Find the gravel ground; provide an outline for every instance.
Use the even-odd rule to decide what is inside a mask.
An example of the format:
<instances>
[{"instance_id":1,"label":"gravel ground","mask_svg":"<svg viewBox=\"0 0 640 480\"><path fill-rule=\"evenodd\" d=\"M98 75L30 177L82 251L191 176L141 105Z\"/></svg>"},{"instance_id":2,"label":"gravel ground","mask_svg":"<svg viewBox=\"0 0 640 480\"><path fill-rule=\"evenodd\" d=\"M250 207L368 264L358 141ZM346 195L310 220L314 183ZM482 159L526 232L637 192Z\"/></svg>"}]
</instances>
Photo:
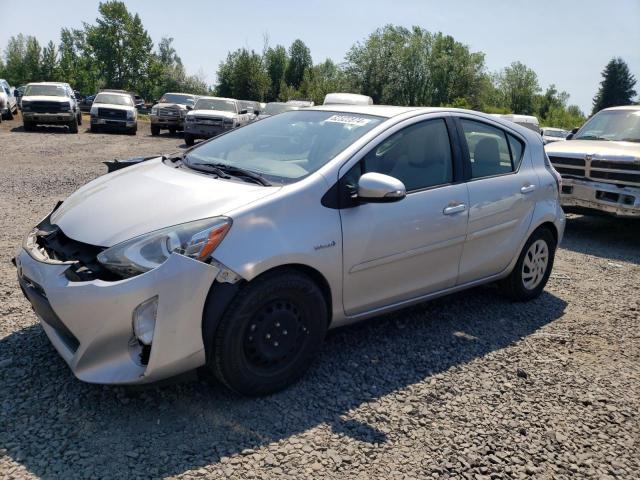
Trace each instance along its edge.
<instances>
[{"instance_id":1,"label":"gravel ground","mask_svg":"<svg viewBox=\"0 0 640 480\"><path fill-rule=\"evenodd\" d=\"M639 334L640 222L573 216L568 221L566 236L545 294L529 304L511 304L493 287L482 287L331 333L317 362L303 381L281 393L261 399L239 399L215 384L194 380L141 389L94 386L77 381L51 346L18 287L10 260L24 233L72 190L105 171L101 161L143 154L173 152L185 146L179 136L152 137L144 124L136 137L82 133L74 136L54 128L26 134L17 120L0 124L0 441L0 478L203 478L579 478L640 478L640 338Z\"/></svg>"}]
</instances>

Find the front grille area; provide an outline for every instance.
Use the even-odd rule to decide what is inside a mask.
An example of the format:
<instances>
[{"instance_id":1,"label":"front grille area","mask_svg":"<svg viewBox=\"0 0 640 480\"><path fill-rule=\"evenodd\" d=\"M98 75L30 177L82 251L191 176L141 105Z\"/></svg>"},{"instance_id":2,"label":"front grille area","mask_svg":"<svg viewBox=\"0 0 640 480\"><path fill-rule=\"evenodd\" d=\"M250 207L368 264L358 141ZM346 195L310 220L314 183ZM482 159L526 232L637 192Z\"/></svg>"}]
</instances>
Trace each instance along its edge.
<instances>
[{"instance_id":1,"label":"front grille area","mask_svg":"<svg viewBox=\"0 0 640 480\"><path fill-rule=\"evenodd\" d=\"M207 125L220 126L224 123L222 118L215 118L203 116L196 116L195 119L196 123L206 124Z\"/></svg>"},{"instance_id":2,"label":"front grille area","mask_svg":"<svg viewBox=\"0 0 640 480\"><path fill-rule=\"evenodd\" d=\"M596 181L603 181L620 185L640 186L640 163L625 161L618 161L598 159L588 160L585 158L578 158L555 156L550 155L549 158L554 167L562 176L583 178Z\"/></svg>"},{"instance_id":3,"label":"front grille area","mask_svg":"<svg viewBox=\"0 0 640 480\"><path fill-rule=\"evenodd\" d=\"M122 120L126 120L127 116L127 112L124 110L115 109L111 108L98 108L98 117L106 119Z\"/></svg>"},{"instance_id":4,"label":"front grille area","mask_svg":"<svg viewBox=\"0 0 640 480\"><path fill-rule=\"evenodd\" d=\"M68 102L41 101L34 101L29 103L30 111L38 113L52 113L65 112L71 110Z\"/></svg>"},{"instance_id":5,"label":"front grille area","mask_svg":"<svg viewBox=\"0 0 640 480\"><path fill-rule=\"evenodd\" d=\"M159 117L160 116L173 117L178 117L179 115L179 111L178 109L160 108L158 112Z\"/></svg>"},{"instance_id":6,"label":"front grille area","mask_svg":"<svg viewBox=\"0 0 640 480\"><path fill-rule=\"evenodd\" d=\"M59 226L50 224L49 216L37 226L36 242L39 248L43 250L48 258L65 262L70 261L75 262L65 272L65 276L72 281L88 281L97 279L108 280L117 280L121 278L103 267L97 260L97 255L106 248L77 241L66 236Z\"/></svg>"}]
</instances>

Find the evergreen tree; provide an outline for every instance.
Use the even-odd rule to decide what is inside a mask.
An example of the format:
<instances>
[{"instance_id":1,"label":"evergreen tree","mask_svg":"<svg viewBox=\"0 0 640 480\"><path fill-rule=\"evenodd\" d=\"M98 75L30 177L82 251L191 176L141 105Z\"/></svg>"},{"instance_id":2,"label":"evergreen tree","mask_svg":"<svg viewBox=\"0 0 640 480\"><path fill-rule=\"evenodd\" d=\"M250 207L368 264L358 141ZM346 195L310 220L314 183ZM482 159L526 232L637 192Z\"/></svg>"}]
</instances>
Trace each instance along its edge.
<instances>
[{"instance_id":1,"label":"evergreen tree","mask_svg":"<svg viewBox=\"0 0 640 480\"><path fill-rule=\"evenodd\" d=\"M622 58L613 58L605 67L601 74L603 78L599 90L593 100L593 108L592 115L603 109L614 106L628 105L633 103L633 98L637 92L633 89L636 83L635 77L631 74L627 65Z\"/></svg>"}]
</instances>

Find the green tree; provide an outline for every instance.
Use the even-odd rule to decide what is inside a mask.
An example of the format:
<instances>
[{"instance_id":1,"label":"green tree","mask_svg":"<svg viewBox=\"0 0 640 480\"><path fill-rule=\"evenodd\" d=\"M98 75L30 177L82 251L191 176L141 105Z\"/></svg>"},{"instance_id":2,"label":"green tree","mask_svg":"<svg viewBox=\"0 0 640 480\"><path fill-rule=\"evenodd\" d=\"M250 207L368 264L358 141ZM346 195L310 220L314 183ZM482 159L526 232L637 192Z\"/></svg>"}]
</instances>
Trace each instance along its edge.
<instances>
[{"instance_id":1,"label":"green tree","mask_svg":"<svg viewBox=\"0 0 640 480\"><path fill-rule=\"evenodd\" d=\"M131 15L123 2L113 0L99 4L99 12L101 16L96 19L96 26L85 25L86 39L96 66L106 84L112 88L136 89L142 82L142 78L147 72L152 59L152 52L153 44L138 15Z\"/></svg>"},{"instance_id":2,"label":"green tree","mask_svg":"<svg viewBox=\"0 0 640 480\"><path fill-rule=\"evenodd\" d=\"M602 73L603 80L597 93L593 100L593 106L592 115L603 109L614 106L628 105L633 103L633 98L636 94L634 87L636 83L636 78L630 73L627 63L621 58L613 58L605 67Z\"/></svg>"},{"instance_id":3,"label":"green tree","mask_svg":"<svg viewBox=\"0 0 640 480\"><path fill-rule=\"evenodd\" d=\"M42 49L38 41L35 37L27 36L26 47L24 59L25 82L39 81L41 72Z\"/></svg>"},{"instance_id":4,"label":"green tree","mask_svg":"<svg viewBox=\"0 0 640 480\"><path fill-rule=\"evenodd\" d=\"M510 66L505 68L497 77L498 87L503 97L505 105L514 113L530 115L534 113L534 109L536 96L540 90L536 72L520 62L513 62Z\"/></svg>"},{"instance_id":5,"label":"green tree","mask_svg":"<svg viewBox=\"0 0 640 480\"><path fill-rule=\"evenodd\" d=\"M12 85L19 85L27 81L27 77L26 73L24 60L26 51L26 38L22 33L9 38L4 53L6 61L5 63L3 77Z\"/></svg>"},{"instance_id":6,"label":"green tree","mask_svg":"<svg viewBox=\"0 0 640 480\"><path fill-rule=\"evenodd\" d=\"M87 94L93 93L105 83L99 79L100 74L93 59L90 54L89 47L86 41L85 31L77 29L70 29L62 28L60 36L60 43L58 48L59 56L57 80L67 82L71 84L73 88Z\"/></svg>"},{"instance_id":7,"label":"green tree","mask_svg":"<svg viewBox=\"0 0 640 480\"><path fill-rule=\"evenodd\" d=\"M264 66L261 56L254 51L242 48L228 54L227 59L221 63L218 69L217 76L218 82L216 88L216 94L220 96L230 97L239 99L254 100L261 101L265 99L270 83L269 77Z\"/></svg>"},{"instance_id":8,"label":"green tree","mask_svg":"<svg viewBox=\"0 0 640 480\"><path fill-rule=\"evenodd\" d=\"M298 39L291 44L289 51L289 60L286 67L285 74L285 80L287 84L292 86L297 89L299 88L303 80L305 72L313 65L311 54L309 49L302 40Z\"/></svg>"},{"instance_id":9,"label":"green tree","mask_svg":"<svg viewBox=\"0 0 640 480\"><path fill-rule=\"evenodd\" d=\"M551 109L564 109L570 95L566 91L559 92L554 84L551 84L546 90L544 94L539 97L537 111L538 117L542 119L546 118Z\"/></svg>"},{"instance_id":10,"label":"green tree","mask_svg":"<svg viewBox=\"0 0 640 480\"><path fill-rule=\"evenodd\" d=\"M57 78L58 61L57 54L57 50L55 45L53 41L49 41L45 48L44 48L42 52L41 73L41 78L46 81L50 81Z\"/></svg>"},{"instance_id":11,"label":"green tree","mask_svg":"<svg viewBox=\"0 0 640 480\"><path fill-rule=\"evenodd\" d=\"M279 97L281 84L284 80L288 61L288 56L285 47L281 45L278 45L274 48L269 48L265 51L264 58L264 62L266 70L270 83L266 100L271 101L275 100Z\"/></svg>"},{"instance_id":12,"label":"green tree","mask_svg":"<svg viewBox=\"0 0 640 480\"><path fill-rule=\"evenodd\" d=\"M301 85L300 92L288 92L289 96L286 100L291 98L300 97L314 101L317 105L322 103L326 94L332 92L339 92L348 90L347 80L344 72L339 66L329 59L308 69Z\"/></svg>"}]
</instances>

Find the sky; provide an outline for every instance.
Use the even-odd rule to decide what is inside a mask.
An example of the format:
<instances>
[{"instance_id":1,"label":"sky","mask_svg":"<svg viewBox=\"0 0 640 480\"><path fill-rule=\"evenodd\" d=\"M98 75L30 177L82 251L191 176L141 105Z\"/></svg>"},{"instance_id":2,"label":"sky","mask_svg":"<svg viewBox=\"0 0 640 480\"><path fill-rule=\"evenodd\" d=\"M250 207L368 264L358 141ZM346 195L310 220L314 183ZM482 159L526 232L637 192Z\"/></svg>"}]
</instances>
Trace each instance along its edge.
<instances>
[{"instance_id":1,"label":"sky","mask_svg":"<svg viewBox=\"0 0 640 480\"><path fill-rule=\"evenodd\" d=\"M569 103L576 104L586 113L590 113L593 97L598 88L603 68L612 57L623 57L638 80L636 89L640 94L640 0L301 0L254 0L210 1L124 0L130 11L138 13L155 44L164 36L173 37L175 47L189 73L201 73L209 83L215 83L217 67L230 50L245 47L261 52L266 37L271 45L282 44L288 47L298 37L310 48L315 63L330 58L340 63L348 49L355 43L363 40L377 28L389 23L409 27L416 25L433 32L440 31L469 46L471 50L484 52L487 69L495 72L519 60L536 71L542 89L553 83L570 94ZM62 2L50 0L0 0L0 49L4 50L10 36L20 33L35 35L42 45L52 40L58 43L60 28L81 28L83 22L94 23L98 13L98 0L66 0Z\"/></svg>"}]
</instances>

